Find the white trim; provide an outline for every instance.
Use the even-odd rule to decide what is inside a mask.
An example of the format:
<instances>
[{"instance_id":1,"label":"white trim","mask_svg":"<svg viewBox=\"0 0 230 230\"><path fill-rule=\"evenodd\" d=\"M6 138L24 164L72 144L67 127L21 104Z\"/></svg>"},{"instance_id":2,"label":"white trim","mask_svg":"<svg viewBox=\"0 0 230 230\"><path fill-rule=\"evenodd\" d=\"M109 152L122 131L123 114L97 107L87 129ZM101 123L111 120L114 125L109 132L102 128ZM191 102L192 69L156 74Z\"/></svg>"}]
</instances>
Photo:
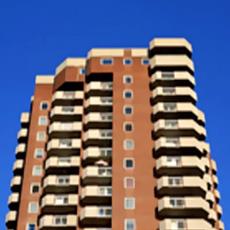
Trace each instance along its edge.
<instances>
[{"instance_id":1,"label":"white trim","mask_svg":"<svg viewBox=\"0 0 230 230\"><path fill-rule=\"evenodd\" d=\"M136 206L136 201L135 197L125 197L124 200L124 209L127 210L134 210ZM132 204L132 207L128 207L127 204L128 199Z\"/></svg>"},{"instance_id":2,"label":"white trim","mask_svg":"<svg viewBox=\"0 0 230 230\"><path fill-rule=\"evenodd\" d=\"M125 89L124 91L123 89L123 99L128 100L129 100L133 99L134 95L133 90L129 89ZM128 91L129 92L131 93L131 97L129 98L125 97L125 95Z\"/></svg>"},{"instance_id":3,"label":"white trim","mask_svg":"<svg viewBox=\"0 0 230 230\"><path fill-rule=\"evenodd\" d=\"M134 80L133 77L133 75L123 75L123 84L132 84ZM129 83L126 82L126 78L130 78L131 80L131 82Z\"/></svg>"},{"instance_id":4,"label":"white trim","mask_svg":"<svg viewBox=\"0 0 230 230\"><path fill-rule=\"evenodd\" d=\"M41 100L40 105L39 107L41 111L45 111L49 109L49 101L42 101ZM42 104L45 103L47 104L47 109L43 110L42 108Z\"/></svg>"},{"instance_id":5,"label":"white trim","mask_svg":"<svg viewBox=\"0 0 230 230\"><path fill-rule=\"evenodd\" d=\"M127 223L128 221L132 221L134 226L133 230L136 230L136 220L133 218L126 218L124 221L124 230L130 230L128 229L127 228Z\"/></svg>"},{"instance_id":6,"label":"white trim","mask_svg":"<svg viewBox=\"0 0 230 230\"><path fill-rule=\"evenodd\" d=\"M135 159L131 157L127 157L123 159L123 168L126 170L133 170L135 167ZM131 168L126 167L126 161L128 160L132 160L133 164L133 167Z\"/></svg>"},{"instance_id":7,"label":"white trim","mask_svg":"<svg viewBox=\"0 0 230 230\"><path fill-rule=\"evenodd\" d=\"M133 150L135 147L135 141L132 139L125 139L123 142L123 146L124 150ZM127 147L127 142L131 142L132 144L132 148Z\"/></svg>"},{"instance_id":8,"label":"white trim","mask_svg":"<svg viewBox=\"0 0 230 230\"><path fill-rule=\"evenodd\" d=\"M39 188L39 192L41 188L41 187L40 183L36 182L32 183L30 185L30 194L37 194L32 192L32 187L34 186L38 186Z\"/></svg>"},{"instance_id":9,"label":"white trim","mask_svg":"<svg viewBox=\"0 0 230 230\"><path fill-rule=\"evenodd\" d=\"M134 131L134 123L130 121L125 121L127 122L123 122L123 131L126 132L130 133ZM126 130L125 128L127 124L128 125L129 123L132 127L131 132L130 130Z\"/></svg>"},{"instance_id":10,"label":"white trim","mask_svg":"<svg viewBox=\"0 0 230 230\"><path fill-rule=\"evenodd\" d=\"M134 189L135 187L135 177L124 177L124 188L127 189ZM133 181L133 187L132 188L127 186L127 181L128 179L132 179Z\"/></svg>"},{"instance_id":11,"label":"white trim","mask_svg":"<svg viewBox=\"0 0 230 230\"><path fill-rule=\"evenodd\" d=\"M134 112L134 109L132 105L124 105L123 108L123 114L126 116L132 116ZM128 114L125 112L126 108L131 108L131 113Z\"/></svg>"}]
</instances>

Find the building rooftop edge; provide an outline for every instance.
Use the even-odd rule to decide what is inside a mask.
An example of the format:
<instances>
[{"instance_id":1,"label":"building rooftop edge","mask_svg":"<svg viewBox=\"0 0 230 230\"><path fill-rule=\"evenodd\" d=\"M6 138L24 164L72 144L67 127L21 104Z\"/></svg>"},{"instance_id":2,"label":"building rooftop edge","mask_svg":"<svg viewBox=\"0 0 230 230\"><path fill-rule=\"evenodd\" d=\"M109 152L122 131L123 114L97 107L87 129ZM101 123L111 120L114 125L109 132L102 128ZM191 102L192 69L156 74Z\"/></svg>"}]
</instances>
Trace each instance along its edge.
<instances>
[{"instance_id":1,"label":"building rooftop edge","mask_svg":"<svg viewBox=\"0 0 230 230\"><path fill-rule=\"evenodd\" d=\"M37 75L36 78L35 83L38 84L53 84L54 82L54 76L52 75Z\"/></svg>"}]
</instances>

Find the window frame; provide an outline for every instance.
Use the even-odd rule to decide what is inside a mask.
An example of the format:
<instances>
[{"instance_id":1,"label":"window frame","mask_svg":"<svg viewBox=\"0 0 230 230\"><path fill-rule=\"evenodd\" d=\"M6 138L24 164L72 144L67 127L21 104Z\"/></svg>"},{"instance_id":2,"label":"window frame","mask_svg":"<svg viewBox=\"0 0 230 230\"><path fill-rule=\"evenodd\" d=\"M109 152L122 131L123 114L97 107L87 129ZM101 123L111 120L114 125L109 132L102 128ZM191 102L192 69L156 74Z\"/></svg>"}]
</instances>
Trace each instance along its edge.
<instances>
[{"instance_id":1,"label":"window frame","mask_svg":"<svg viewBox=\"0 0 230 230\"><path fill-rule=\"evenodd\" d=\"M123 144L123 149L126 150L134 150L135 148L135 141L132 139L124 139ZM132 147L131 148L127 146L127 144L129 141L131 145L132 142Z\"/></svg>"},{"instance_id":2,"label":"window frame","mask_svg":"<svg viewBox=\"0 0 230 230\"><path fill-rule=\"evenodd\" d=\"M44 158L44 156L45 152L43 148L35 148L34 151L34 158L36 159L40 159ZM39 151L40 149L42 152L42 153L41 157L37 157L38 155L37 154Z\"/></svg>"},{"instance_id":3,"label":"window frame","mask_svg":"<svg viewBox=\"0 0 230 230\"><path fill-rule=\"evenodd\" d=\"M133 76L134 75L130 75L126 74L127 75L123 75L123 84L127 84L128 85L133 84L134 81ZM129 82L126 81L127 78L130 78L131 81Z\"/></svg>"},{"instance_id":4,"label":"window frame","mask_svg":"<svg viewBox=\"0 0 230 230\"><path fill-rule=\"evenodd\" d=\"M48 124L48 117L44 115L42 115L38 117L38 125L41 126L47 126ZM45 123L41 122L43 118L45 119Z\"/></svg>"},{"instance_id":5,"label":"window frame","mask_svg":"<svg viewBox=\"0 0 230 230\"><path fill-rule=\"evenodd\" d=\"M134 123L132 122L127 122L129 121L123 123L123 131L126 132L130 133L134 131ZM126 130L126 127L127 125L131 125L131 130Z\"/></svg>"},{"instance_id":6,"label":"window frame","mask_svg":"<svg viewBox=\"0 0 230 230\"><path fill-rule=\"evenodd\" d=\"M31 183L30 186L30 194L36 194L40 192L41 187L40 183ZM38 192L33 192L33 188L34 186L38 186L39 189Z\"/></svg>"},{"instance_id":7,"label":"window frame","mask_svg":"<svg viewBox=\"0 0 230 230\"><path fill-rule=\"evenodd\" d=\"M132 105L124 105L123 108L123 114L126 116L132 116L134 112L134 109ZM126 109L129 108L131 108L131 113L126 113Z\"/></svg>"},{"instance_id":8,"label":"window frame","mask_svg":"<svg viewBox=\"0 0 230 230\"><path fill-rule=\"evenodd\" d=\"M100 58L100 63L101 65L110 66L114 64L114 59L111 57L102 57L104 58ZM109 60L112 62L110 63L106 63L105 65L104 61L107 60L108 61Z\"/></svg>"},{"instance_id":9,"label":"window frame","mask_svg":"<svg viewBox=\"0 0 230 230\"><path fill-rule=\"evenodd\" d=\"M141 60L141 64L144 65L149 65L150 63L149 59L146 57L147 58L142 58ZM144 63L146 61L149 63Z\"/></svg>"},{"instance_id":10,"label":"window frame","mask_svg":"<svg viewBox=\"0 0 230 230\"><path fill-rule=\"evenodd\" d=\"M34 230L36 229L36 223L27 223L26 228L26 230L30 230L30 226L28 225L34 225Z\"/></svg>"},{"instance_id":11,"label":"window frame","mask_svg":"<svg viewBox=\"0 0 230 230\"><path fill-rule=\"evenodd\" d=\"M135 185L136 181L135 183L135 177L125 177L124 180L124 188L127 189L135 189ZM132 181L133 185L132 187L128 187L128 183L127 182L130 178L133 182Z\"/></svg>"},{"instance_id":12,"label":"window frame","mask_svg":"<svg viewBox=\"0 0 230 230\"><path fill-rule=\"evenodd\" d=\"M130 57L123 58L123 62L122 60L123 65L129 66L133 65L133 59L131 57ZM130 63L126 63L126 61L130 61Z\"/></svg>"},{"instance_id":13,"label":"window frame","mask_svg":"<svg viewBox=\"0 0 230 230\"><path fill-rule=\"evenodd\" d=\"M134 197L125 197L124 200L124 209L127 210L134 210L136 207L136 198ZM130 201L131 206L128 206L128 204Z\"/></svg>"},{"instance_id":14,"label":"window frame","mask_svg":"<svg viewBox=\"0 0 230 230\"><path fill-rule=\"evenodd\" d=\"M133 170L135 167L135 159L131 157L127 157L123 159L123 168L126 170ZM128 161L131 160L132 162L132 167L127 167L127 161Z\"/></svg>"},{"instance_id":15,"label":"window frame","mask_svg":"<svg viewBox=\"0 0 230 230\"><path fill-rule=\"evenodd\" d=\"M41 111L47 111L49 108L49 102L47 101L42 101L41 100L40 105L39 107ZM42 104L46 104L47 106L46 110L45 108L44 110L42 106L44 105Z\"/></svg>"},{"instance_id":16,"label":"window frame","mask_svg":"<svg viewBox=\"0 0 230 230\"><path fill-rule=\"evenodd\" d=\"M43 170L42 166L40 165L34 165L32 169L32 176L42 176ZM40 173L41 172L40 174L35 174L35 172L36 168L40 168L41 169Z\"/></svg>"},{"instance_id":17,"label":"window frame","mask_svg":"<svg viewBox=\"0 0 230 230\"><path fill-rule=\"evenodd\" d=\"M39 207L38 202L32 201L28 203L28 213L33 214L34 214L38 213L39 209ZM32 204L36 206L36 210L34 211L31 210L32 208L31 209L32 205Z\"/></svg>"},{"instance_id":18,"label":"window frame","mask_svg":"<svg viewBox=\"0 0 230 230\"><path fill-rule=\"evenodd\" d=\"M36 141L41 142L45 142L47 137L46 132L44 131L37 131L36 136ZM41 136L38 136L42 134L43 134L44 136L44 140L43 138L41 139L40 140Z\"/></svg>"},{"instance_id":19,"label":"window frame","mask_svg":"<svg viewBox=\"0 0 230 230\"><path fill-rule=\"evenodd\" d=\"M133 99L134 95L133 90L129 89L125 89L123 92L123 99L128 100L129 100ZM126 93L131 93L131 97L126 97Z\"/></svg>"},{"instance_id":20,"label":"window frame","mask_svg":"<svg viewBox=\"0 0 230 230\"><path fill-rule=\"evenodd\" d=\"M136 219L132 218L126 218L124 221L124 229L127 230L136 230ZM129 229L127 226L129 221L132 222L133 226L133 229Z\"/></svg>"}]
</instances>

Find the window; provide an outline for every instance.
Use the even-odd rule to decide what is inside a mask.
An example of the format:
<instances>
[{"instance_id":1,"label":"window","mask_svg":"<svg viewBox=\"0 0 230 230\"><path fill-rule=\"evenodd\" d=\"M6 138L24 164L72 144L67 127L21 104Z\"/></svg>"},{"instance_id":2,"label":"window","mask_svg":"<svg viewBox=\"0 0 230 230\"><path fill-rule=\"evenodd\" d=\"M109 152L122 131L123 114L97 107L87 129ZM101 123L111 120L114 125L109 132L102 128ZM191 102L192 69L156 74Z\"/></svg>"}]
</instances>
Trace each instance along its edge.
<instances>
[{"instance_id":1,"label":"window","mask_svg":"<svg viewBox=\"0 0 230 230\"><path fill-rule=\"evenodd\" d=\"M135 198L133 197L125 197L124 200L124 208L127 209L135 209Z\"/></svg>"},{"instance_id":2,"label":"window","mask_svg":"<svg viewBox=\"0 0 230 230\"><path fill-rule=\"evenodd\" d=\"M71 161L71 158L69 157L59 157L58 160L58 164L61 165L68 165L66 166L70 165Z\"/></svg>"},{"instance_id":3,"label":"window","mask_svg":"<svg viewBox=\"0 0 230 230\"><path fill-rule=\"evenodd\" d=\"M178 124L178 121L176 120L165 120L165 127L168 128L176 128Z\"/></svg>"},{"instance_id":4,"label":"window","mask_svg":"<svg viewBox=\"0 0 230 230\"><path fill-rule=\"evenodd\" d=\"M132 115L133 113L133 107L131 106L124 106L123 111L124 114L127 115Z\"/></svg>"},{"instance_id":5,"label":"window","mask_svg":"<svg viewBox=\"0 0 230 230\"><path fill-rule=\"evenodd\" d=\"M123 60L123 64L126 65L131 65L133 62L131 58L126 58L124 59Z\"/></svg>"},{"instance_id":6,"label":"window","mask_svg":"<svg viewBox=\"0 0 230 230\"><path fill-rule=\"evenodd\" d=\"M129 122L125 122L123 125L123 130L126 132L132 132L133 130L133 123Z\"/></svg>"},{"instance_id":7,"label":"window","mask_svg":"<svg viewBox=\"0 0 230 230\"><path fill-rule=\"evenodd\" d=\"M123 83L126 84L132 84L133 82L133 76L129 75L124 75L123 78Z\"/></svg>"},{"instance_id":8,"label":"window","mask_svg":"<svg viewBox=\"0 0 230 230\"><path fill-rule=\"evenodd\" d=\"M31 213L37 213L38 211L38 203L36 202L30 202L28 206L28 212Z\"/></svg>"},{"instance_id":9,"label":"window","mask_svg":"<svg viewBox=\"0 0 230 230\"><path fill-rule=\"evenodd\" d=\"M162 72L161 76L162 74L162 79L170 80L174 79L174 72Z\"/></svg>"},{"instance_id":10,"label":"window","mask_svg":"<svg viewBox=\"0 0 230 230\"><path fill-rule=\"evenodd\" d=\"M124 180L124 188L131 189L135 188L135 178L133 177L125 177Z\"/></svg>"},{"instance_id":11,"label":"window","mask_svg":"<svg viewBox=\"0 0 230 230\"><path fill-rule=\"evenodd\" d=\"M168 184L171 186L178 186L182 185L183 181L182 177L169 177L168 180Z\"/></svg>"},{"instance_id":12,"label":"window","mask_svg":"<svg viewBox=\"0 0 230 230\"><path fill-rule=\"evenodd\" d=\"M40 104L40 110L47 110L49 106L48 102L46 102L42 101Z\"/></svg>"},{"instance_id":13,"label":"window","mask_svg":"<svg viewBox=\"0 0 230 230\"><path fill-rule=\"evenodd\" d=\"M104 65L112 65L113 63L113 59L111 58L102 58L100 61L101 64Z\"/></svg>"},{"instance_id":14,"label":"window","mask_svg":"<svg viewBox=\"0 0 230 230\"><path fill-rule=\"evenodd\" d=\"M35 176L41 176L42 172L42 166L38 165L34 165L36 166L33 166L32 175Z\"/></svg>"},{"instance_id":15,"label":"window","mask_svg":"<svg viewBox=\"0 0 230 230\"><path fill-rule=\"evenodd\" d=\"M147 58L142 58L141 60L141 64L144 65L149 65L149 59Z\"/></svg>"},{"instance_id":16,"label":"window","mask_svg":"<svg viewBox=\"0 0 230 230\"><path fill-rule=\"evenodd\" d=\"M177 137L173 138L175 137L166 137L166 141L165 139L167 147L178 147L180 142L179 143L179 138Z\"/></svg>"},{"instance_id":17,"label":"window","mask_svg":"<svg viewBox=\"0 0 230 230\"><path fill-rule=\"evenodd\" d=\"M167 157L167 166L176 167L180 166L181 164L181 157L177 156L173 156L171 157Z\"/></svg>"},{"instance_id":18,"label":"window","mask_svg":"<svg viewBox=\"0 0 230 230\"><path fill-rule=\"evenodd\" d=\"M46 133L43 131L39 131L38 133L37 131L36 140L39 141L45 141L46 139Z\"/></svg>"},{"instance_id":19,"label":"window","mask_svg":"<svg viewBox=\"0 0 230 230\"><path fill-rule=\"evenodd\" d=\"M34 194L39 192L40 188L40 184L31 184L30 191L31 194Z\"/></svg>"},{"instance_id":20,"label":"window","mask_svg":"<svg viewBox=\"0 0 230 230\"><path fill-rule=\"evenodd\" d=\"M74 106L62 106L62 112L67 113L73 113L74 111Z\"/></svg>"},{"instance_id":21,"label":"window","mask_svg":"<svg viewBox=\"0 0 230 230\"><path fill-rule=\"evenodd\" d=\"M63 97L66 99L74 99L75 95L75 91L64 91L63 93Z\"/></svg>"},{"instance_id":22,"label":"window","mask_svg":"<svg viewBox=\"0 0 230 230\"><path fill-rule=\"evenodd\" d=\"M80 68L79 71L80 74L85 74L86 72L85 68Z\"/></svg>"},{"instance_id":23,"label":"window","mask_svg":"<svg viewBox=\"0 0 230 230\"><path fill-rule=\"evenodd\" d=\"M39 119L38 124L41 126L46 126L48 124L48 120L46 116L39 116Z\"/></svg>"},{"instance_id":24,"label":"window","mask_svg":"<svg viewBox=\"0 0 230 230\"><path fill-rule=\"evenodd\" d=\"M34 224L29 223L28 225L27 223L27 227L26 230L35 230L36 229L36 225Z\"/></svg>"},{"instance_id":25,"label":"window","mask_svg":"<svg viewBox=\"0 0 230 230\"><path fill-rule=\"evenodd\" d=\"M182 230L186 228L186 225L185 220L181 219L172 219L171 224L171 229L176 230Z\"/></svg>"},{"instance_id":26,"label":"window","mask_svg":"<svg viewBox=\"0 0 230 230\"><path fill-rule=\"evenodd\" d=\"M35 158L39 159L44 157L44 150L41 148L36 148L34 152L34 158Z\"/></svg>"},{"instance_id":27,"label":"window","mask_svg":"<svg viewBox=\"0 0 230 230\"><path fill-rule=\"evenodd\" d=\"M54 219L54 225L66 225L67 223L67 217L65 216L55 216Z\"/></svg>"},{"instance_id":28,"label":"window","mask_svg":"<svg viewBox=\"0 0 230 230\"><path fill-rule=\"evenodd\" d=\"M127 230L136 230L136 223L135 219L125 219L124 226L125 224L124 229Z\"/></svg>"},{"instance_id":29,"label":"window","mask_svg":"<svg viewBox=\"0 0 230 230\"><path fill-rule=\"evenodd\" d=\"M68 185L70 183L70 179L69 176L58 176L57 179L57 183L60 185Z\"/></svg>"},{"instance_id":30,"label":"window","mask_svg":"<svg viewBox=\"0 0 230 230\"><path fill-rule=\"evenodd\" d=\"M125 160L124 158L124 168L127 169L133 169L134 167L134 159L130 158L126 158Z\"/></svg>"},{"instance_id":31,"label":"window","mask_svg":"<svg viewBox=\"0 0 230 230\"><path fill-rule=\"evenodd\" d=\"M163 106L165 111L175 111L176 109L176 103L164 103L164 105Z\"/></svg>"},{"instance_id":32,"label":"window","mask_svg":"<svg viewBox=\"0 0 230 230\"><path fill-rule=\"evenodd\" d=\"M180 198L176 197L176 198L171 197L169 201L169 202L171 206L176 208L179 207L183 207L185 202L184 203L184 198Z\"/></svg>"},{"instance_id":33,"label":"window","mask_svg":"<svg viewBox=\"0 0 230 230\"><path fill-rule=\"evenodd\" d=\"M55 204L57 205L61 205L68 204L68 195L59 195L55 197Z\"/></svg>"},{"instance_id":34,"label":"window","mask_svg":"<svg viewBox=\"0 0 230 230\"><path fill-rule=\"evenodd\" d=\"M176 88L174 87L163 87L162 90L163 94L170 95L172 95L176 93Z\"/></svg>"},{"instance_id":35,"label":"window","mask_svg":"<svg viewBox=\"0 0 230 230\"><path fill-rule=\"evenodd\" d=\"M125 146L123 146L125 150L133 150L134 148L134 140L130 139L126 139L125 141L124 139L124 144L123 145Z\"/></svg>"},{"instance_id":36,"label":"window","mask_svg":"<svg viewBox=\"0 0 230 230\"><path fill-rule=\"evenodd\" d=\"M133 92L130 90L125 90L123 93L123 98L125 99L129 99L133 98Z\"/></svg>"},{"instance_id":37,"label":"window","mask_svg":"<svg viewBox=\"0 0 230 230\"><path fill-rule=\"evenodd\" d=\"M72 140L70 139L60 139L59 143L59 147L62 148L68 148L72 146Z\"/></svg>"}]
</instances>

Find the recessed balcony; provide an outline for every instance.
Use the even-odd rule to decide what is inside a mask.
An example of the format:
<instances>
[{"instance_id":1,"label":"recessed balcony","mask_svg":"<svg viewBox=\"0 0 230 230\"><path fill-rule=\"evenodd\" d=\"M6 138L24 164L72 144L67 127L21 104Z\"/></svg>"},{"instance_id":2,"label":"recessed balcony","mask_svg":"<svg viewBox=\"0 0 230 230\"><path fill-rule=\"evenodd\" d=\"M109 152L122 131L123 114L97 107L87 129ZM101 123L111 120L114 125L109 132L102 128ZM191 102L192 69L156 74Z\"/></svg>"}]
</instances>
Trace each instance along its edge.
<instances>
[{"instance_id":1,"label":"recessed balcony","mask_svg":"<svg viewBox=\"0 0 230 230\"><path fill-rule=\"evenodd\" d=\"M14 175L22 175L24 168L24 160L20 159L21 160L16 160L14 164L13 169Z\"/></svg>"},{"instance_id":2,"label":"recessed balcony","mask_svg":"<svg viewBox=\"0 0 230 230\"><path fill-rule=\"evenodd\" d=\"M51 174L59 174L57 175L64 174L73 174L78 172L79 171L80 163L80 157L76 156L71 156L73 157L51 157L46 160L45 165L45 169L46 175Z\"/></svg>"},{"instance_id":3,"label":"recessed balcony","mask_svg":"<svg viewBox=\"0 0 230 230\"><path fill-rule=\"evenodd\" d=\"M5 220L7 228L10 229L16 229L17 219L17 212L15 211L9 211L7 215L6 216Z\"/></svg>"},{"instance_id":4,"label":"recessed balcony","mask_svg":"<svg viewBox=\"0 0 230 230\"><path fill-rule=\"evenodd\" d=\"M111 205L112 199L112 187L110 186L85 186L87 187L83 187L81 191L81 202L85 205Z\"/></svg>"},{"instance_id":5,"label":"recessed balcony","mask_svg":"<svg viewBox=\"0 0 230 230\"><path fill-rule=\"evenodd\" d=\"M85 127L89 129L90 128L112 128L112 113L106 113L89 112L85 117L84 124L85 122Z\"/></svg>"},{"instance_id":6,"label":"recessed balcony","mask_svg":"<svg viewBox=\"0 0 230 230\"><path fill-rule=\"evenodd\" d=\"M58 176L54 175L50 175L46 177L45 177L43 181L43 186L45 194L46 193L64 193L77 192L78 190L79 180L79 176L71 175L60 175Z\"/></svg>"},{"instance_id":7,"label":"recessed balcony","mask_svg":"<svg viewBox=\"0 0 230 230\"><path fill-rule=\"evenodd\" d=\"M19 143L21 144L18 144L15 151L16 155L16 158L19 159L24 159L26 152L26 144L25 144Z\"/></svg>"},{"instance_id":8,"label":"recessed balcony","mask_svg":"<svg viewBox=\"0 0 230 230\"><path fill-rule=\"evenodd\" d=\"M103 96L103 97L96 96L92 96L87 99L85 103L86 111L89 112L112 112L112 107L113 101L112 97Z\"/></svg>"},{"instance_id":9,"label":"recessed balcony","mask_svg":"<svg viewBox=\"0 0 230 230\"><path fill-rule=\"evenodd\" d=\"M200 111L196 106L191 103L187 103L179 102L178 103L174 102L166 103L162 103L160 102L153 106L153 115L152 120L155 121L159 119L193 119L195 120L202 125L204 125L205 121L205 118L203 112Z\"/></svg>"},{"instance_id":10,"label":"recessed balcony","mask_svg":"<svg viewBox=\"0 0 230 230\"><path fill-rule=\"evenodd\" d=\"M60 105L71 105L69 106L78 105L82 105L83 103L84 96L84 92L82 91L56 91L53 95L52 100L52 104L53 106Z\"/></svg>"},{"instance_id":11,"label":"recessed balcony","mask_svg":"<svg viewBox=\"0 0 230 230\"><path fill-rule=\"evenodd\" d=\"M20 120L22 128L28 128L29 127L30 117L30 113L25 112L21 114L21 116Z\"/></svg>"},{"instance_id":12,"label":"recessed balcony","mask_svg":"<svg viewBox=\"0 0 230 230\"><path fill-rule=\"evenodd\" d=\"M78 199L78 195L74 194L57 195L55 194L50 194L43 196L43 197L41 201L41 213L44 214L67 214L76 213L77 211Z\"/></svg>"},{"instance_id":13,"label":"recessed balcony","mask_svg":"<svg viewBox=\"0 0 230 230\"><path fill-rule=\"evenodd\" d=\"M39 229L42 230L76 230L77 222L77 216L75 215L45 215L41 217L39 221Z\"/></svg>"},{"instance_id":14,"label":"recessed balcony","mask_svg":"<svg viewBox=\"0 0 230 230\"><path fill-rule=\"evenodd\" d=\"M51 121L69 121L67 122L74 121L81 121L82 116L83 112L83 106L56 106L52 108L50 116Z\"/></svg>"},{"instance_id":15,"label":"recessed balcony","mask_svg":"<svg viewBox=\"0 0 230 230\"><path fill-rule=\"evenodd\" d=\"M90 207L86 207L81 210L80 217L81 225L85 227L91 227L89 226L96 227L111 227L112 208L110 207L102 207L92 206Z\"/></svg>"},{"instance_id":16,"label":"recessed balcony","mask_svg":"<svg viewBox=\"0 0 230 230\"><path fill-rule=\"evenodd\" d=\"M157 138L161 136L169 136L167 137L173 136L171 137L180 136L193 136L199 139L204 139L206 136L206 129L195 121L191 119L177 119L173 120L169 119L165 120L163 119L159 119L161 120L157 120L154 124L154 128L153 137Z\"/></svg>"},{"instance_id":17,"label":"recessed balcony","mask_svg":"<svg viewBox=\"0 0 230 230\"><path fill-rule=\"evenodd\" d=\"M86 87L85 89L86 93L90 96L110 96L112 95L113 83L111 82L102 82L96 81L92 81L87 84L86 83Z\"/></svg>"},{"instance_id":18,"label":"recessed balcony","mask_svg":"<svg viewBox=\"0 0 230 230\"><path fill-rule=\"evenodd\" d=\"M28 129L24 128L20 129L17 135L18 142L21 143L26 142L26 141L28 137Z\"/></svg>"},{"instance_id":19,"label":"recessed balcony","mask_svg":"<svg viewBox=\"0 0 230 230\"><path fill-rule=\"evenodd\" d=\"M8 201L8 206L10 210L17 210L19 206L19 193L13 193L9 196Z\"/></svg>"},{"instance_id":20,"label":"recessed balcony","mask_svg":"<svg viewBox=\"0 0 230 230\"><path fill-rule=\"evenodd\" d=\"M82 181L84 185L111 185L112 173L112 167L107 167L93 166L89 166L85 168L84 167L82 174Z\"/></svg>"},{"instance_id":21,"label":"recessed balcony","mask_svg":"<svg viewBox=\"0 0 230 230\"><path fill-rule=\"evenodd\" d=\"M201 158L194 156L177 156L171 157L163 156L159 158L158 158L156 162L156 166L155 170L157 175L170 175L174 176L187 175L196 175L200 176L204 174L205 172L205 167L204 163Z\"/></svg>"},{"instance_id":22,"label":"recessed balcony","mask_svg":"<svg viewBox=\"0 0 230 230\"><path fill-rule=\"evenodd\" d=\"M205 198L208 188L206 183L203 179L198 176L174 176L166 177L168 176L164 176L158 179L157 180L157 184L156 191L158 196L170 195L171 196L186 196L184 195L191 196L201 196Z\"/></svg>"},{"instance_id":23,"label":"recessed balcony","mask_svg":"<svg viewBox=\"0 0 230 230\"><path fill-rule=\"evenodd\" d=\"M21 176L14 176L11 181L11 191L14 192L20 192L21 188L22 179Z\"/></svg>"},{"instance_id":24,"label":"recessed balcony","mask_svg":"<svg viewBox=\"0 0 230 230\"><path fill-rule=\"evenodd\" d=\"M188 155L204 156L211 151L210 150L209 144L205 143L207 142L197 140L196 138L190 137L180 137L176 138L172 137L159 137L155 142L154 153L154 157L158 157L162 155L166 155L170 156L177 155Z\"/></svg>"},{"instance_id":25,"label":"recessed balcony","mask_svg":"<svg viewBox=\"0 0 230 230\"><path fill-rule=\"evenodd\" d=\"M178 218L207 218L209 213L210 209L208 202L204 199L200 197L164 197L158 201L158 215L163 218L165 217Z\"/></svg>"}]
</instances>

